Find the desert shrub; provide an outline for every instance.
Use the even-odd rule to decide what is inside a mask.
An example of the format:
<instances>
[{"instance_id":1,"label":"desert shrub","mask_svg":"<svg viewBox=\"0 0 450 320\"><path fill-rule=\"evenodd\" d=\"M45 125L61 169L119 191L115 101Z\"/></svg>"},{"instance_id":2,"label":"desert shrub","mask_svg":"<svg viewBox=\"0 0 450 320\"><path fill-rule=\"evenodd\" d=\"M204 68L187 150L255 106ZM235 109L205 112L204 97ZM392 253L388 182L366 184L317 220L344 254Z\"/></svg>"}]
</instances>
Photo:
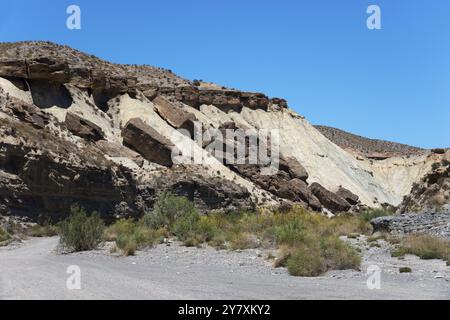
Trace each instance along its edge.
<instances>
[{"instance_id":1,"label":"desert shrub","mask_svg":"<svg viewBox=\"0 0 450 320\"><path fill-rule=\"evenodd\" d=\"M281 246L277 255L274 262L274 267L277 268L282 267L286 267L287 262L290 257L291 257L293 252L293 248L288 246Z\"/></svg>"},{"instance_id":2,"label":"desert shrub","mask_svg":"<svg viewBox=\"0 0 450 320\"><path fill-rule=\"evenodd\" d=\"M192 202L190 202L187 198L183 197L176 196L171 193L167 192L163 192L158 194L154 207L152 211L145 214L142 220L145 226L150 228L157 229L163 227L170 228L177 219L182 216L195 212L195 208Z\"/></svg>"},{"instance_id":3,"label":"desert shrub","mask_svg":"<svg viewBox=\"0 0 450 320\"><path fill-rule=\"evenodd\" d=\"M208 242L209 245L219 250L221 249L225 249L227 248L226 243L226 238L224 234L222 233L217 233L219 234L215 234Z\"/></svg>"},{"instance_id":4,"label":"desert shrub","mask_svg":"<svg viewBox=\"0 0 450 320\"><path fill-rule=\"evenodd\" d=\"M238 232L234 233L229 234L229 240L230 246L232 250L240 250L256 248L260 245L259 244L258 239L253 235L249 233L243 232Z\"/></svg>"},{"instance_id":5,"label":"desert shrub","mask_svg":"<svg viewBox=\"0 0 450 320\"><path fill-rule=\"evenodd\" d=\"M216 237L216 241L220 239L217 239L217 237L220 236L224 239L223 232L227 227L227 222L226 218L222 215L218 214L211 214L213 215L204 216L200 217L197 224L197 232L202 235L204 241L209 242Z\"/></svg>"},{"instance_id":6,"label":"desert shrub","mask_svg":"<svg viewBox=\"0 0 450 320\"><path fill-rule=\"evenodd\" d=\"M0 228L0 242L2 242L10 239L10 236L8 232L1 227Z\"/></svg>"},{"instance_id":7,"label":"desert shrub","mask_svg":"<svg viewBox=\"0 0 450 320\"><path fill-rule=\"evenodd\" d=\"M307 276L305 277L317 276L329 270L357 269L360 265L361 259L357 251L352 247L337 237L327 237L323 239L317 238L313 239L313 235L310 239L294 247L284 247L282 250L275 263L275 267L286 266L290 274L296 276Z\"/></svg>"},{"instance_id":8,"label":"desert shrub","mask_svg":"<svg viewBox=\"0 0 450 320\"><path fill-rule=\"evenodd\" d=\"M302 242L304 235L304 228L302 223L299 217L297 217L289 221L285 224L278 226L274 228L274 234L276 242L279 244L295 245L295 243Z\"/></svg>"},{"instance_id":9,"label":"desert shrub","mask_svg":"<svg viewBox=\"0 0 450 320\"><path fill-rule=\"evenodd\" d=\"M147 247L152 247L157 243L161 243L167 235L167 231L163 228L157 230L148 228L140 222L136 222L132 219L122 219L117 221L106 229L104 233L104 239L107 241L115 241L116 247L124 256L134 255L136 250Z\"/></svg>"},{"instance_id":10,"label":"desert shrub","mask_svg":"<svg viewBox=\"0 0 450 320\"><path fill-rule=\"evenodd\" d=\"M129 235L121 239L117 245L118 249L125 248L127 252L135 252L127 248L139 248L141 243L152 243L152 237L145 234L150 231L163 226L171 236L175 236L187 246L200 246L206 242L210 245L220 249L228 248L234 250L255 248L263 245L268 248L279 247L279 253L275 262L275 266L286 266L292 275L313 276L318 275L330 269L342 269L359 268L361 260L359 254L353 247L339 238L340 235L359 234L372 231L368 219L348 214L331 219L319 214L312 214L297 206L287 212L264 213L240 210L226 214L212 213L208 215L200 216L192 204L185 198L175 196L169 193L160 193L158 197L153 210L144 216L139 226L132 228L127 221L111 230L110 235L125 233ZM117 232L116 229L127 230L134 229L133 233L127 231Z\"/></svg>"},{"instance_id":11,"label":"desert shrub","mask_svg":"<svg viewBox=\"0 0 450 320\"><path fill-rule=\"evenodd\" d=\"M370 234L372 231L372 227L368 221L367 221L359 215L349 213L345 213L338 216L331 218L329 222L325 222L325 228L327 228L328 234L344 235L357 234Z\"/></svg>"},{"instance_id":12,"label":"desert shrub","mask_svg":"<svg viewBox=\"0 0 450 320\"><path fill-rule=\"evenodd\" d=\"M136 239L132 236L134 235L123 234L119 234L121 235L118 235L115 243L116 243L117 248L121 250L122 254L125 256L129 256L134 255L136 250L137 250L137 244Z\"/></svg>"},{"instance_id":13,"label":"desert shrub","mask_svg":"<svg viewBox=\"0 0 450 320\"><path fill-rule=\"evenodd\" d=\"M327 264L327 269L338 270L352 269L356 269L360 266L361 262L361 258L357 251L349 244L340 239L336 236L331 236L321 240L321 254L324 258Z\"/></svg>"},{"instance_id":14,"label":"desert shrub","mask_svg":"<svg viewBox=\"0 0 450 320\"><path fill-rule=\"evenodd\" d=\"M84 209L76 205L71 207L71 215L65 220L60 223L59 231L60 237L60 243L64 248L76 251L83 251L95 249L99 244L101 242L104 229L104 224L97 212L94 212L88 216Z\"/></svg>"},{"instance_id":15,"label":"desert shrub","mask_svg":"<svg viewBox=\"0 0 450 320\"><path fill-rule=\"evenodd\" d=\"M400 267L399 270L400 273L411 273L412 271L413 270L409 267Z\"/></svg>"},{"instance_id":16,"label":"desert shrub","mask_svg":"<svg viewBox=\"0 0 450 320\"><path fill-rule=\"evenodd\" d=\"M412 254L417 256L423 259L439 259L446 260L450 259L450 242L430 235L421 235L413 234L407 236L401 240L398 249L392 253L392 256L397 257L402 256L406 254Z\"/></svg>"},{"instance_id":17,"label":"desert shrub","mask_svg":"<svg viewBox=\"0 0 450 320\"><path fill-rule=\"evenodd\" d=\"M50 237L54 236L58 234L58 230L57 226L48 224L44 225L34 225L26 230L25 233L27 236L34 237Z\"/></svg>"},{"instance_id":18,"label":"desert shrub","mask_svg":"<svg viewBox=\"0 0 450 320\"><path fill-rule=\"evenodd\" d=\"M184 238L183 242L186 247L200 247L203 242L204 244L204 240L202 236L197 234L189 234Z\"/></svg>"},{"instance_id":19,"label":"desert shrub","mask_svg":"<svg viewBox=\"0 0 450 320\"><path fill-rule=\"evenodd\" d=\"M198 224L200 217L197 211L194 209L185 211L183 215L181 215L174 221L171 229L173 233L179 240L183 241L190 236L202 236L198 232Z\"/></svg>"},{"instance_id":20,"label":"desert shrub","mask_svg":"<svg viewBox=\"0 0 450 320\"><path fill-rule=\"evenodd\" d=\"M154 244L158 244L163 243L164 239L168 236L167 234L167 230L163 228L158 229L158 230L146 228L145 226L138 226L135 231L133 235L136 242L139 248L152 247L156 245Z\"/></svg>"},{"instance_id":21,"label":"desert shrub","mask_svg":"<svg viewBox=\"0 0 450 320\"><path fill-rule=\"evenodd\" d=\"M104 239L107 241L115 241L119 235L129 235L133 233L135 231L136 225L133 219L120 219L113 224L109 226L105 229L104 235Z\"/></svg>"},{"instance_id":22,"label":"desert shrub","mask_svg":"<svg viewBox=\"0 0 450 320\"><path fill-rule=\"evenodd\" d=\"M309 248L295 250L293 254L287 259L286 263L289 274L296 276L303 276L310 277L317 276L321 274L327 270L326 266L326 262L324 258L314 250Z\"/></svg>"}]
</instances>

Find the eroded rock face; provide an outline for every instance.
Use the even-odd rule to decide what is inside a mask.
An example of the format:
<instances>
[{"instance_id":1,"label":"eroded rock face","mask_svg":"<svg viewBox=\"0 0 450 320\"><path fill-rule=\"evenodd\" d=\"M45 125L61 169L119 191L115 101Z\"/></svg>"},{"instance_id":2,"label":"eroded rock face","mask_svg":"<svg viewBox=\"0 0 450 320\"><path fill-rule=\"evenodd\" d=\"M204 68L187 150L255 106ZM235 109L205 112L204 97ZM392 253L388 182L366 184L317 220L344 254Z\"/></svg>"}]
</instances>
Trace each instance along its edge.
<instances>
[{"instance_id":1,"label":"eroded rock face","mask_svg":"<svg viewBox=\"0 0 450 320\"><path fill-rule=\"evenodd\" d=\"M65 122L67 129L75 135L88 140L95 141L101 140L105 137L100 127L88 120L84 119L77 115L70 112L68 112L66 116Z\"/></svg>"},{"instance_id":2,"label":"eroded rock face","mask_svg":"<svg viewBox=\"0 0 450 320\"><path fill-rule=\"evenodd\" d=\"M7 94L0 88L0 108L3 113L9 116L14 117L23 122L31 125L35 128L43 129L50 121L48 115L43 112L37 107L29 104L13 97L11 97Z\"/></svg>"},{"instance_id":3,"label":"eroded rock face","mask_svg":"<svg viewBox=\"0 0 450 320\"><path fill-rule=\"evenodd\" d=\"M418 182L414 184L410 194L404 197L403 201L398 210L399 213L412 212L420 212L432 210L440 210L447 206L450 206L450 151L446 151L441 161L433 164L432 171L427 174Z\"/></svg>"},{"instance_id":4,"label":"eroded rock face","mask_svg":"<svg viewBox=\"0 0 450 320\"><path fill-rule=\"evenodd\" d=\"M0 214L27 217L37 220L46 217L56 221L67 216L73 204L78 203L89 211L98 211L104 219L109 220L119 216L139 216L151 209L158 192L168 191L187 196L204 212L213 209L228 210L239 207L253 208L256 204L250 196L247 189L231 181L225 181L219 177L211 177L206 169L152 167L149 172L148 164L140 154L116 143L100 140L94 144L86 136L82 139L75 139L67 128L66 123L61 123L35 106L30 105L11 97L0 91ZM130 121L128 128L130 137L138 137L143 134L146 141L153 138L155 143L168 143L153 133L149 127L139 121ZM128 168L107 159L112 158L129 159L135 163L136 167ZM145 148L139 152L145 154Z\"/></svg>"},{"instance_id":5,"label":"eroded rock face","mask_svg":"<svg viewBox=\"0 0 450 320\"><path fill-rule=\"evenodd\" d=\"M149 161L157 163L161 165L169 167L173 165L172 156L172 150L174 146L171 141L170 141L148 125L144 123L141 119L135 118L127 122L122 132L123 140L125 145L136 151Z\"/></svg>"},{"instance_id":6,"label":"eroded rock face","mask_svg":"<svg viewBox=\"0 0 450 320\"><path fill-rule=\"evenodd\" d=\"M338 212L344 212L350 210L351 206L346 200L334 193L326 189L318 183L313 183L310 187L311 192L316 196L324 207L328 209L333 213Z\"/></svg>"},{"instance_id":7,"label":"eroded rock face","mask_svg":"<svg viewBox=\"0 0 450 320\"><path fill-rule=\"evenodd\" d=\"M46 215L56 219L60 215L68 212L69 207L76 203L82 203L85 208L97 210L105 215L114 213L114 204L123 201L129 201L131 207L133 193L131 184L127 183L120 185L118 181L127 181L126 173L115 167L105 159L99 158L94 148L87 146L81 150L74 144L52 135L47 131L35 128L28 124L2 119L0 123L0 135L2 143L0 149L0 172L3 177L0 187L0 202L4 205L1 214L11 214L36 218L40 215Z\"/></svg>"},{"instance_id":8,"label":"eroded rock face","mask_svg":"<svg viewBox=\"0 0 450 320\"><path fill-rule=\"evenodd\" d=\"M77 202L89 210L98 210L105 216L137 216L150 209L158 192L168 190L188 197L204 212L215 209L228 210L239 207L274 206L286 207L296 204L318 211L326 209L337 213L370 202L374 194L386 203L391 193L385 193L372 172L324 137L301 117L288 108L285 99L269 98L262 93L245 92L183 79L168 70L146 66L116 65L82 53L70 48L42 42L27 42L16 44L0 44L0 210L7 213L32 216L41 214L63 217L73 202ZM281 129L281 139L285 144L280 153L279 171L271 175L263 175L268 163L249 164L248 158L241 165L223 160L236 160L236 153L228 153L226 147L235 142L225 140L222 158L202 164L174 165L172 161L173 138L171 134L176 129L187 129L192 137L194 121L202 122L202 133L211 128L223 133L227 129ZM429 175L430 190L439 189L438 196L446 196L447 184ZM196 150L208 154L212 136L194 146ZM354 191L342 188L336 193L330 192L338 187L330 178L337 176L339 183ZM416 192L425 199L434 192ZM258 146L271 153L270 144ZM308 186L308 179L322 183ZM368 184L374 188L370 193L364 189ZM299 153L293 146L301 148Z\"/></svg>"}]
</instances>

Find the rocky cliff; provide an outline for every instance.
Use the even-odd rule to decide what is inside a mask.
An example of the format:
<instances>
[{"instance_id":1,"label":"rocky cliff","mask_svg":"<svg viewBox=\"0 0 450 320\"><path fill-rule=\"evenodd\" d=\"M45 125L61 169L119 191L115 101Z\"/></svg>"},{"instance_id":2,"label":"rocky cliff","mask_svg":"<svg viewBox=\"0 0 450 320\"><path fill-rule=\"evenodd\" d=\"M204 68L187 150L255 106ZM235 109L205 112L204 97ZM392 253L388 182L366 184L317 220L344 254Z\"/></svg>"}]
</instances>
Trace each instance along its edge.
<instances>
[{"instance_id":1,"label":"rocky cliff","mask_svg":"<svg viewBox=\"0 0 450 320\"><path fill-rule=\"evenodd\" d=\"M441 155L422 154L409 157L394 157L374 163L370 158L357 158L329 140L303 118L291 110L284 99L268 97L261 93L243 92L201 82L182 79L169 70L154 67L112 64L70 48L46 42L0 43L0 213L33 217L44 216L63 217L72 203L78 203L90 210L96 210L106 217L139 215L151 208L157 192L168 190L188 197L203 211L242 208L290 206L296 203L315 211L338 212L387 203L398 205L414 183L422 178ZM279 130L279 171L270 175L264 174L265 165L250 163L230 163L222 159L235 158L236 154L224 151L223 158L214 157L209 149L213 136L200 143L191 139L199 123L203 134L211 129L219 135L227 130ZM173 160L174 151L203 159L200 164L180 163ZM256 136L240 140L228 139L222 144L246 148L249 139L260 139ZM274 152L268 141L264 147L268 153Z\"/></svg>"}]
</instances>

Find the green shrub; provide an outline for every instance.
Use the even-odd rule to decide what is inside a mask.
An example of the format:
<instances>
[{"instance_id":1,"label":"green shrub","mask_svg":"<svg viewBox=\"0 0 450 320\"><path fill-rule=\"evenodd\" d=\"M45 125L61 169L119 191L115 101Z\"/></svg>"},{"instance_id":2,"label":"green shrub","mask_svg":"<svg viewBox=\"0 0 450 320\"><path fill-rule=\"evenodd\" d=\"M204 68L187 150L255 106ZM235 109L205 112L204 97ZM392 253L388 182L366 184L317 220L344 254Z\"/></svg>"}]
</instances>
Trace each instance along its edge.
<instances>
[{"instance_id":1,"label":"green shrub","mask_svg":"<svg viewBox=\"0 0 450 320\"><path fill-rule=\"evenodd\" d=\"M296 276L301 276L310 277L317 276L323 273L327 270L326 263L325 259L319 254L315 250L308 248L303 249L299 249L294 252L291 257L288 258L286 262L289 274Z\"/></svg>"},{"instance_id":2,"label":"green shrub","mask_svg":"<svg viewBox=\"0 0 450 320\"><path fill-rule=\"evenodd\" d=\"M400 267L399 270L400 273L411 273L412 271L413 270L409 267Z\"/></svg>"},{"instance_id":3,"label":"green shrub","mask_svg":"<svg viewBox=\"0 0 450 320\"><path fill-rule=\"evenodd\" d=\"M204 239L204 241L209 242L217 236L221 234L223 229L225 228L225 222L224 218L217 214L212 214L214 215L203 216L199 218L197 225L197 231Z\"/></svg>"},{"instance_id":4,"label":"green shrub","mask_svg":"<svg viewBox=\"0 0 450 320\"><path fill-rule=\"evenodd\" d=\"M104 224L99 215L94 211L89 217L83 208L76 205L71 207L71 215L65 220L61 222L59 230L60 234L60 243L64 248L75 251L83 251L95 249L99 244L101 242L104 228Z\"/></svg>"},{"instance_id":5,"label":"green shrub","mask_svg":"<svg viewBox=\"0 0 450 320\"><path fill-rule=\"evenodd\" d=\"M297 217L283 225L275 227L274 230L275 239L278 244L296 245L294 244L300 242L304 239L304 233L304 228L301 221L299 217Z\"/></svg>"},{"instance_id":6,"label":"green shrub","mask_svg":"<svg viewBox=\"0 0 450 320\"><path fill-rule=\"evenodd\" d=\"M170 228L177 219L182 216L196 212L193 203L188 200L187 198L183 197L176 196L171 193L167 192L163 192L158 194L154 207L152 211L145 214L142 220L145 226L153 229L157 229L163 227Z\"/></svg>"},{"instance_id":7,"label":"green shrub","mask_svg":"<svg viewBox=\"0 0 450 320\"><path fill-rule=\"evenodd\" d=\"M258 239L253 235L248 233L242 232L237 232L239 233L234 233L230 234L229 242L232 250L240 250L256 248L259 246Z\"/></svg>"},{"instance_id":8,"label":"green shrub","mask_svg":"<svg viewBox=\"0 0 450 320\"><path fill-rule=\"evenodd\" d=\"M192 236L198 236L200 239L201 235L198 232L198 223L200 219L199 215L195 209L191 210L188 210L185 212L175 220L172 226L172 232L179 240L183 241Z\"/></svg>"},{"instance_id":9,"label":"green shrub","mask_svg":"<svg viewBox=\"0 0 450 320\"><path fill-rule=\"evenodd\" d=\"M185 198L175 196L169 193L160 193L157 198L153 211L144 215L141 227L145 231L140 231L140 236L133 231L131 239L127 238L122 239L118 247L127 248L127 244L139 248L140 244L151 238L144 233L159 227L164 227L170 235L175 236L187 246L200 246L205 242L219 249L223 249L228 247L232 250L255 248L263 245L268 248L280 247L280 253L275 262L275 266L283 266L288 267L290 273L296 275L311 276L318 275L330 269L342 269L359 268L361 261L359 253L349 244L340 239L339 235L350 235L354 233L368 233L372 230L368 221L369 213L361 217L350 214L341 215L331 219L319 214L311 214L298 206L285 213L262 213L243 211L238 211L227 214L221 214L215 213L204 216L200 216L192 204ZM126 222L121 228L127 230L132 229ZM112 228L110 236L119 233Z\"/></svg>"},{"instance_id":10,"label":"green shrub","mask_svg":"<svg viewBox=\"0 0 450 320\"><path fill-rule=\"evenodd\" d=\"M129 256L134 255L136 250L137 250L137 243L133 235L121 234L117 236L116 243L117 248L121 250L122 254L125 256Z\"/></svg>"},{"instance_id":11,"label":"green shrub","mask_svg":"<svg viewBox=\"0 0 450 320\"><path fill-rule=\"evenodd\" d=\"M106 228L106 229L104 233L104 239L107 241L115 241L119 235L129 235L133 233L135 231L136 225L133 219L120 219L113 224Z\"/></svg>"},{"instance_id":12,"label":"green shrub","mask_svg":"<svg viewBox=\"0 0 450 320\"><path fill-rule=\"evenodd\" d=\"M7 233L1 226L0 228L0 242L2 242L10 239L10 237L9 233Z\"/></svg>"},{"instance_id":13,"label":"green shrub","mask_svg":"<svg viewBox=\"0 0 450 320\"><path fill-rule=\"evenodd\" d=\"M148 228L141 223L137 223L131 219L121 219L106 229L104 233L104 239L107 241L115 241L116 246L124 256L134 255L137 249L154 246L157 243L161 243L167 235L167 231L163 228L157 230Z\"/></svg>"},{"instance_id":14,"label":"green shrub","mask_svg":"<svg viewBox=\"0 0 450 320\"><path fill-rule=\"evenodd\" d=\"M286 265L291 275L298 276L317 276L329 270L357 269L360 265L361 259L356 250L348 244L336 237L329 237L322 239L316 239L316 242L307 242L289 250L285 250L283 254L277 261L278 266Z\"/></svg>"},{"instance_id":15,"label":"green shrub","mask_svg":"<svg viewBox=\"0 0 450 320\"><path fill-rule=\"evenodd\" d=\"M193 234L191 234L185 237L183 242L186 247L200 247L201 245L204 241L203 237L202 237L199 235Z\"/></svg>"},{"instance_id":16,"label":"green shrub","mask_svg":"<svg viewBox=\"0 0 450 320\"><path fill-rule=\"evenodd\" d=\"M291 247L285 246L281 246L278 253L274 263L274 267L277 268L282 267L286 267L288 259L292 256L293 250L293 248Z\"/></svg>"},{"instance_id":17,"label":"green shrub","mask_svg":"<svg viewBox=\"0 0 450 320\"><path fill-rule=\"evenodd\" d=\"M343 241L336 236L331 236L321 240L321 249L322 255L326 261L327 265L327 269L338 270L353 269L358 269L361 263L361 258L357 251L349 244Z\"/></svg>"},{"instance_id":18,"label":"green shrub","mask_svg":"<svg viewBox=\"0 0 450 320\"><path fill-rule=\"evenodd\" d=\"M338 216L332 218L327 222L325 221L322 227L327 234L345 235L358 234L368 234L372 233L372 227L369 222L365 220L364 216L350 213L345 213Z\"/></svg>"},{"instance_id":19,"label":"green shrub","mask_svg":"<svg viewBox=\"0 0 450 320\"><path fill-rule=\"evenodd\" d=\"M219 233L213 236L208 242L209 245L219 250L222 249L227 249L226 242L226 238L224 234L223 233Z\"/></svg>"}]
</instances>

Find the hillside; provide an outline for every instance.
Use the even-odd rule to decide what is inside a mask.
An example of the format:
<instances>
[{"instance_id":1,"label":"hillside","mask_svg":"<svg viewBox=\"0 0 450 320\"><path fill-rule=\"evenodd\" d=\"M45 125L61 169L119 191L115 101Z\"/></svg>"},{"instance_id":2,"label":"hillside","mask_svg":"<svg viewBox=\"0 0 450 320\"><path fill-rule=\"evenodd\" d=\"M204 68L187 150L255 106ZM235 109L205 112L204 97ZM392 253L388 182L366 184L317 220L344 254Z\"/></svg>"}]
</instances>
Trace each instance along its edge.
<instances>
[{"instance_id":1,"label":"hillside","mask_svg":"<svg viewBox=\"0 0 450 320\"><path fill-rule=\"evenodd\" d=\"M373 159L384 159L389 157L398 156L418 155L427 152L420 148L398 143L382 140L365 138L339 129L320 125L315 125L316 130L317 129L325 136L334 143L346 150L365 157Z\"/></svg>"},{"instance_id":2,"label":"hillside","mask_svg":"<svg viewBox=\"0 0 450 320\"><path fill-rule=\"evenodd\" d=\"M241 208L302 206L311 210L334 213L378 206L383 203L399 205L414 184L427 174L442 155L386 143L367 143L347 135L348 145L366 152L381 152L392 156L386 160L374 162L370 159L360 159L345 151L340 139L328 138L301 116L292 111L284 99L267 97L264 93L244 92L202 82L182 79L169 70L154 67L112 64L70 48L46 42L0 43L0 214L28 216L36 219L40 216L63 217L74 202L90 210L97 210L105 217L138 216L151 208L158 192L168 191L188 197L202 211L226 211ZM237 154L224 149L220 158L209 149L215 135L224 134L227 129L252 131L277 129L279 133L279 170L270 175L264 173L271 163L250 163L248 154L245 163L229 163L223 159L235 159ZM205 142L192 141L192 135L200 123ZM248 143L227 138L222 144L246 148ZM268 142L260 144L270 155L274 150ZM201 159L201 163L175 160L174 153L184 160ZM180 128L187 131L188 135L179 133ZM249 139L262 140L252 134ZM403 156L410 149L412 156Z\"/></svg>"}]
</instances>

